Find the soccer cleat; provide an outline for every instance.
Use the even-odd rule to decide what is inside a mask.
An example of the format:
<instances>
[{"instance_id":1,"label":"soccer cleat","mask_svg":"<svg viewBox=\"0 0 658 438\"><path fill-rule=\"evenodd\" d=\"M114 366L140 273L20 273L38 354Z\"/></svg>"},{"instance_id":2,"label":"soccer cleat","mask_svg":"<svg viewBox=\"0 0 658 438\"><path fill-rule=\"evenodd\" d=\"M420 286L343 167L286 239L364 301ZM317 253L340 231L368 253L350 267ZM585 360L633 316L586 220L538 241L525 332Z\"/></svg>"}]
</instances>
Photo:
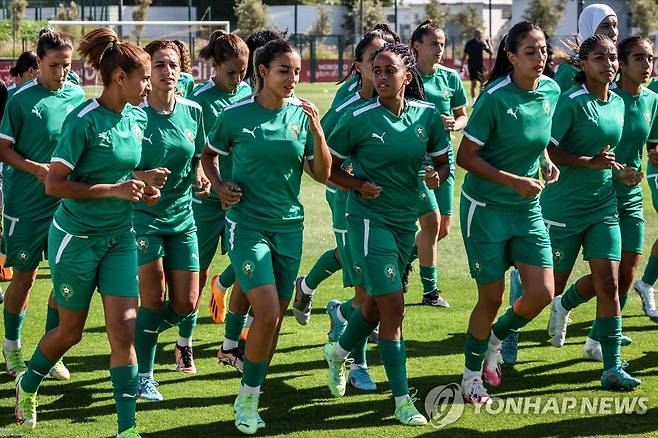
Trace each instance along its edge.
<instances>
[{"instance_id":1,"label":"soccer cleat","mask_svg":"<svg viewBox=\"0 0 658 438\"><path fill-rule=\"evenodd\" d=\"M374 344L378 344L379 326L379 324L378 324L369 335L368 338L368 343Z\"/></svg>"},{"instance_id":2,"label":"soccer cleat","mask_svg":"<svg viewBox=\"0 0 658 438\"><path fill-rule=\"evenodd\" d=\"M449 303L442 297L438 289L434 289L434 290L424 294L421 303L423 305L431 306L433 307L448 308L450 307Z\"/></svg>"},{"instance_id":3,"label":"soccer cleat","mask_svg":"<svg viewBox=\"0 0 658 438\"><path fill-rule=\"evenodd\" d=\"M149 401L160 401L164 400L163 395L159 392L157 388L159 385L153 378L145 377L140 377L138 384L137 397Z\"/></svg>"},{"instance_id":4,"label":"soccer cleat","mask_svg":"<svg viewBox=\"0 0 658 438\"><path fill-rule=\"evenodd\" d=\"M548 333L550 337L549 342L556 347L560 347L564 345L566 337L567 325L569 321L569 316L570 312L565 310L561 303L562 296L560 295L553 299L550 308L550 316L548 328Z\"/></svg>"},{"instance_id":5,"label":"soccer cleat","mask_svg":"<svg viewBox=\"0 0 658 438\"><path fill-rule=\"evenodd\" d=\"M641 384L640 380L633 377L623 370L625 364L620 366L611 368L603 372L601 379L601 383L604 389L610 390L625 391L632 390Z\"/></svg>"},{"instance_id":6,"label":"soccer cleat","mask_svg":"<svg viewBox=\"0 0 658 438\"><path fill-rule=\"evenodd\" d=\"M503 341L501 351L501 355L503 362L507 365L512 365L516 364L517 360L518 346L518 342L519 332L513 332Z\"/></svg>"},{"instance_id":7,"label":"soccer cleat","mask_svg":"<svg viewBox=\"0 0 658 438\"><path fill-rule=\"evenodd\" d=\"M501 348L500 346L496 349L489 349L486 353L482 373L484 378L490 385L495 386L500 386L502 379L502 371L500 365L500 354Z\"/></svg>"},{"instance_id":8,"label":"soccer cleat","mask_svg":"<svg viewBox=\"0 0 658 438\"><path fill-rule=\"evenodd\" d=\"M3 355L5 360L6 366L6 372L11 378L15 378L20 372L27 369L22 353L22 349L11 350L7 350L3 348Z\"/></svg>"},{"instance_id":9,"label":"soccer cleat","mask_svg":"<svg viewBox=\"0 0 658 438\"><path fill-rule=\"evenodd\" d=\"M491 404L492 400L484 387L482 379L478 377L473 379L468 382L462 381L462 394L463 398L466 403L477 404Z\"/></svg>"},{"instance_id":10,"label":"soccer cleat","mask_svg":"<svg viewBox=\"0 0 658 438\"><path fill-rule=\"evenodd\" d=\"M621 337L621 346L627 346L631 345L633 341L632 338L629 337L622 334Z\"/></svg>"},{"instance_id":11,"label":"soccer cleat","mask_svg":"<svg viewBox=\"0 0 658 438\"><path fill-rule=\"evenodd\" d=\"M408 263L406 266L405 271L403 275L401 280L402 284L402 292L406 294L409 288L410 282L410 275L413 270L413 267L411 263Z\"/></svg>"},{"instance_id":12,"label":"soccer cleat","mask_svg":"<svg viewBox=\"0 0 658 438\"><path fill-rule=\"evenodd\" d=\"M582 355L583 359L593 361L603 362L602 348L600 342L595 341L590 338L589 337L583 348Z\"/></svg>"},{"instance_id":13,"label":"soccer cleat","mask_svg":"<svg viewBox=\"0 0 658 438\"><path fill-rule=\"evenodd\" d=\"M137 430L136 426L134 426L130 428L126 430L125 430L117 435L117 438L141 438L141 436L137 431Z\"/></svg>"},{"instance_id":14,"label":"soccer cleat","mask_svg":"<svg viewBox=\"0 0 658 438\"><path fill-rule=\"evenodd\" d=\"M193 354L193 350L191 346L181 346L176 344L174 351L175 355L176 371L183 373L190 374L196 374L197 370L194 361Z\"/></svg>"},{"instance_id":15,"label":"soccer cleat","mask_svg":"<svg viewBox=\"0 0 658 438\"><path fill-rule=\"evenodd\" d=\"M293 313L298 323L303 326L307 325L310 320L312 307L312 296L304 293L301 287L301 283L305 277L303 276L297 278L295 284L295 299L293 305Z\"/></svg>"},{"instance_id":16,"label":"soccer cleat","mask_svg":"<svg viewBox=\"0 0 658 438\"><path fill-rule=\"evenodd\" d=\"M368 370L368 368L359 367L355 368L352 368L349 373L349 383L355 388L362 391L374 391L377 389L376 385L372 380Z\"/></svg>"},{"instance_id":17,"label":"soccer cleat","mask_svg":"<svg viewBox=\"0 0 658 438\"><path fill-rule=\"evenodd\" d=\"M408 397L397 403L396 402L395 417L401 423L405 425L417 426L427 425L427 420L416 408L414 404L416 398Z\"/></svg>"},{"instance_id":18,"label":"soccer cleat","mask_svg":"<svg viewBox=\"0 0 658 438\"><path fill-rule=\"evenodd\" d=\"M1 305L4 301L5 295L4 291L1 286L0 289L0 303Z\"/></svg>"},{"instance_id":19,"label":"soccer cleat","mask_svg":"<svg viewBox=\"0 0 658 438\"><path fill-rule=\"evenodd\" d=\"M61 358L60 358L53 367L49 373L50 377L57 380L70 380L70 372L64 364Z\"/></svg>"},{"instance_id":20,"label":"soccer cleat","mask_svg":"<svg viewBox=\"0 0 658 438\"><path fill-rule=\"evenodd\" d=\"M243 373L244 357L242 350L238 347L232 349L227 351L221 347L217 354L218 363L230 366L234 368L241 374Z\"/></svg>"},{"instance_id":21,"label":"soccer cleat","mask_svg":"<svg viewBox=\"0 0 658 438\"><path fill-rule=\"evenodd\" d=\"M238 430L244 434L252 435L256 433L259 428L259 419L262 423L262 427L266 426L258 414L258 407L259 393L242 393L241 391L238 395L234 403L235 419L234 423Z\"/></svg>"},{"instance_id":22,"label":"soccer cleat","mask_svg":"<svg viewBox=\"0 0 658 438\"><path fill-rule=\"evenodd\" d=\"M225 323L227 309L226 308L225 301L227 289L222 287L219 282L219 275L214 275L211 280L211 296L209 306L210 314L213 321L218 324Z\"/></svg>"},{"instance_id":23,"label":"soccer cleat","mask_svg":"<svg viewBox=\"0 0 658 438\"><path fill-rule=\"evenodd\" d=\"M338 315L339 309L342 303L341 301L337 300L333 300L328 302L326 306L326 311L330 318L330 329L328 333L329 342L337 342L340 337L344 331L347 325L347 321L341 321Z\"/></svg>"},{"instance_id":24,"label":"soccer cleat","mask_svg":"<svg viewBox=\"0 0 658 438\"><path fill-rule=\"evenodd\" d=\"M341 397L345 394L346 388L345 368L346 360L341 358L336 355L337 342L331 342L324 345L322 349L329 367L328 374L328 386L332 395L335 397Z\"/></svg>"},{"instance_id":25,"label":"soccer cleat","mask_svg":"<svg viewBox=\"0 0 658 438\"><path fill-rule=\"evenodd\" d=\"M21 388L21 381L27 370L22 370L17 374L15 388L16 397L15 408L15 415L17 423L25 427L32 429L36 426L37 417L37 413L36 409L38 405L36 397L36 393L28 393Z\"/></svg>"},{"instance_id":26,"label":"soccer cleat","mask_svg":"<svg viewBox=\"0 0 658 438\"><path fill-rule=\"evenodd\" d=\"M654 296L654 289L652 285L646 283L640 279L634 283L634 288L641 298L643 310L646 316L653 318L658 318L658 310L656 310L656 306Z\"/></svg>"}]
</instances>

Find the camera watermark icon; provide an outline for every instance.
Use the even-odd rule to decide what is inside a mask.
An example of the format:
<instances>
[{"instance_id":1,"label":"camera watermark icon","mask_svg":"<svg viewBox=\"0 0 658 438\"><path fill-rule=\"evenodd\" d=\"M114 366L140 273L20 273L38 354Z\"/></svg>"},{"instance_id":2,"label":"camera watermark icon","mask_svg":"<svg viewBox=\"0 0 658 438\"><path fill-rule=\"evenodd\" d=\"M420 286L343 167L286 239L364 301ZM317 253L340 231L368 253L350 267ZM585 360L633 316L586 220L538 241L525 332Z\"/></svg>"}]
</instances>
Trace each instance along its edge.
<instances>
[{"instance_id":1,"label":"camera watermark icon","mask_svg":"<svg viewBox=\"0 0 658 438\"><path fill-rule=\"evenodd\" d=\"M430 424L435 428L439 429L455 422L460 418L464 411L464 401L462 395L461 385L454 383L435 387L429 392L425 399L425 410L428 416Z\"/></svg>"}]
</instances>

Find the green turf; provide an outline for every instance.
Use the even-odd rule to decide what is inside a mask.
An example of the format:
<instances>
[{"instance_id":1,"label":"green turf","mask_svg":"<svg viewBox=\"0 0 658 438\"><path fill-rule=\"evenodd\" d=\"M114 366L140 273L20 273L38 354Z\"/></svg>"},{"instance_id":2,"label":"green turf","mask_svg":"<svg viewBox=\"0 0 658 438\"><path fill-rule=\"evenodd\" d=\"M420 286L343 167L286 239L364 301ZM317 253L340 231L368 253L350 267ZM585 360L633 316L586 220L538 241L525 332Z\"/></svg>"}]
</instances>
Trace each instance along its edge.
<instances>
[{"instance_id":1,"label":"green turf","mask_svg":"<svg viewBox=\"0 0 658 438\"><path fill-rule=\"evenodd\" d=\"M259 435L300 436L415 436L426 435L502 437L523 436L538 437L561 436L658 436L657 408L653 393L658 387L658 354L656 350L656 326L642 315L639 298L633 294L627 307L624 320L625 333L634 339L633 345L624 349L624 359L629 362L629 371L643 380L643 386L631 395L650 398L646 415L586 415L574 410L566 415L545 414L507 415L476 414L473 406L466 406L463 416L455 423L439 430L430 427L412 428L399 425L392 417L393 405L376 347L371 347L368 356L371 371L379 390L366 396L349 387L343 399L333 399L325 385L326 367L320 348L325 341L328 322L322 308L330 298L349 298L351 292L340 289L340 276L336 274L320 287L315 299L316 308L309 326L301 328L288 313L261 400L261 414L268 426ZM215 356L224 328L211 323L207 309L208 295L206 291L195 337L195 355L198 374L193 376L175 373L173 362L173 344L177 335L173 330L162 335L156 358L155 372L166 401L158 403L138 402L138 424L143 437L217 437L238 435L233 423L233 403L240 379L231 369L217 365ZM436 386L460 381L463 368L464 331L476 297L475 283L470 279L456 214L451 234L439 246L440 286L452 306L449 310L437 310L419 306L421 284L415 271L403 330L408 350L408 371L411 386L418 390L420 410L428 392ZM107 368L109 351L100 303L97 296L93 301L83 341L66 355L65 360L72 373L71 381L62 383L46 380L39 393L39 424L31 435L41 437L88 437L111 436L115 430L114 407ZM594 311L594 303L589 303L574 311L566 345L559 350L547 344L546 326L548 311L544 312L521 333L521 348L517 367L504 367L503 385L490 393L503 397L557 397L560 404L569 397L616 396L599 389L600 364L581 361L580 354ZM334 245L329 213L322 186L305 177L302 195L307 214L302 273L306 273L319 255ZM40 272L25 323L23 345L29 357L43 331L47 293L50 289L48 270L45 266ZM1 375L0 400L3 411L0 421L0 437L23 433L13 422L13 385L6 376ZM331 84L301 84L297 94L316 102L324 112L333 96ZM656 214L647 203L647 251L658 231ZM212 269L216 273L226 265L227 257L216 256ZM585 265L580 261L573 277L584 272ZM458 170L457 196L464 172Z\"/></svg>"}]
</instances>

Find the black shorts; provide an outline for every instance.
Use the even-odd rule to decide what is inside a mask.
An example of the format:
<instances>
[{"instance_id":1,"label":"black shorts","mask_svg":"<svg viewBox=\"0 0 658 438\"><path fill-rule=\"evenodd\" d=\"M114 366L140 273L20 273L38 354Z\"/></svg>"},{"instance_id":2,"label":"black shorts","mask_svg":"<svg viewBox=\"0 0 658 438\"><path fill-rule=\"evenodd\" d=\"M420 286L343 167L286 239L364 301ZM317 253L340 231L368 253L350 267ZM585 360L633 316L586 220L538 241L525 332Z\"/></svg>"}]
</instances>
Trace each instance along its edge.
<instances>
[{"instance_id":1,"label":"black shorts","mask_svg":"<svg viewBox=\"0 0 658 438\"><path fill-rule=\"evenodd\" d=\"M483 65L468 65L468 68L469 78L473 81L483 82L484 78L484 69Z\"/></svg>"}]
</instances>

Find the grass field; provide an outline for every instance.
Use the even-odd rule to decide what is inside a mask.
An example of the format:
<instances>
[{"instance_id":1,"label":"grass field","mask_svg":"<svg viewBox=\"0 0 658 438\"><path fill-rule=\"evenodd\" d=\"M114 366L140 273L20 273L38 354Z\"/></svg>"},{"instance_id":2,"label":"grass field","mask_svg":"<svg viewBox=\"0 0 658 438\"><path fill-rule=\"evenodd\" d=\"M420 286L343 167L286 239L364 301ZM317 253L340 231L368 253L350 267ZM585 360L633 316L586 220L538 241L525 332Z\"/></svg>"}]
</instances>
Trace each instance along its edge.
<instances>
[{"instance_id":1,"label":"grass field","mask_svg":"<svg viewBox=\"0 0 658 438\"><path fill-rule=\"evenodd\" d=\"M643 316L638 296L632 294L624 316L624 332L635 341L622 352L632 374L643 379L642 387L628 396L649 398L645 415L588 414L576 409L561 415L552 412L537 415L533 408L526 414L476 412L473 406L466 406L462 418L442 429L401 427L393 418L393 404L376 346L371 346L367 355L378 391L364 395L351 388L342 399L332 399L326 386L326 366L320 348L325 341L329 322L323 311L327 301L333 298L347 299L353 292L341 289L339 275L334 275L319 288L310 325L302 329L288 312L261 399L261 415L268 425L259 435L296 437L341 436L466 436L485 437L658 436L658 396L658 355L656 340L658 327ZM173 329L160 336L155 372L166 401L158 403L138 402L138 426L143 437L218 437L239 435L233 424L233 402L239 386L239 376L231 369L217 365L215 357L225 327L212 324L207 312L207 292L195 336L194 350L198 374L192 376L176 373L173 363L173 344L178 335ZM415 271L411 290L406 297L408 303L404 331L408 353L409 384L419 391L417 406L421 409L427 393L436 386L460 382L463 369L463 346L468 317L476 299L475 283L470 279L456 215L451 234L439 246L440 287L452 307L442 311L418 305L422 287ZM38 437L106 437L115 434L115 415L108 370L109 351L99 298L94 298L82 342L64 357L73 377L67 382L45 381L39 392L38 427L28 435ZM625 397L600 390L601 364L580 360L581 349L594 314L594 302L573 311L567 344L559 350L546 343L547 310L525 328L520 337L519 364L504 368L503 384L490 392L499 397L527 397L556 398L559 406L572 397ZM301 272L306 273L320 254L334 245L329 213L322 186L305 177L303 184L303 202L306 208L305 244ZM23 332L23 344L28 358L43 332L47 296L50 289L49 270L44 263L33 293ZM0 436L15 436L26 433L13 423L14 385L4 374L0 378ZM333 97L333 84L302 84L297 93L317 103L324 113ZM647 202L647 251L658 231L656 214ZM216 272L224 267L228 258L217 255L211 270ZM457 197L464 174L458 170ZM581 261L573 278L586 271Z\"/></svg>"}]
</instances>

